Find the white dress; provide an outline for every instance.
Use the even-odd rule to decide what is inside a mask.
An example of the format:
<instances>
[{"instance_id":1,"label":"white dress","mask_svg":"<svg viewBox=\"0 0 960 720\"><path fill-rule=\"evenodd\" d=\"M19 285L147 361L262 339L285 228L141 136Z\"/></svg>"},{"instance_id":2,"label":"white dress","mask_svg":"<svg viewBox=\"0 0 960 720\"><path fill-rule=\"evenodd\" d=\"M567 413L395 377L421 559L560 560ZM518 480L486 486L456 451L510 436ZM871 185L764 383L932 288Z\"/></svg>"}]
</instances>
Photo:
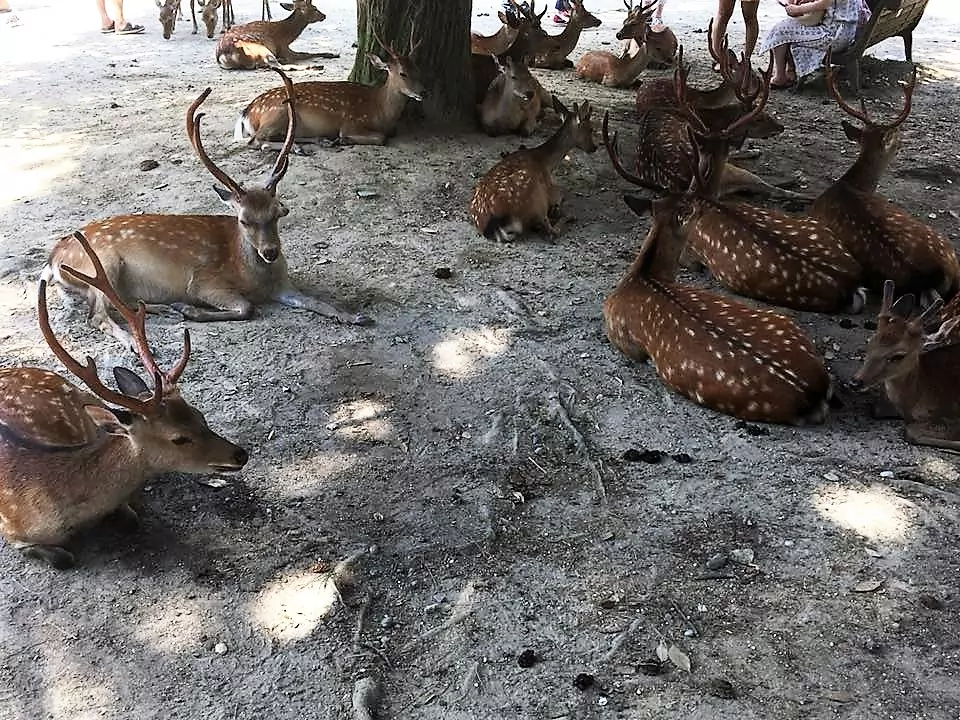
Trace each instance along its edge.
<instances>
[{"instance_id":1,"label":"white dress","mask_svg":"<svg viewBox=\"0 0 960 720\"><path fill-rule=\"evenodd\" d=\"M759 49L759 53L766 53L771 49L781 45L787 44L791 53L798 78L805 76L822 66L828 48L835 50L841 50L851 45L854 41L863 6L862 0L835 0L826 11L822 22L814 26L805 26L795 18L789 17L781 21L771 29L764 39Z\"/></svg>"}]
</instances>

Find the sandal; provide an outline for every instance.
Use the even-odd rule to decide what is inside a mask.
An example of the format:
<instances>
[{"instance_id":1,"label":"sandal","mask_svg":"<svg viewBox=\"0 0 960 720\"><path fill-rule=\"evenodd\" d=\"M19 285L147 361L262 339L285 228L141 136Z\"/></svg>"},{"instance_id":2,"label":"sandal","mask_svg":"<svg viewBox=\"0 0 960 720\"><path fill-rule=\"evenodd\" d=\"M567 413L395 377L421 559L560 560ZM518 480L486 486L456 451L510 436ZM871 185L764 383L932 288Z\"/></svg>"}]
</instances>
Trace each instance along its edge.
<instances>
[{"instance_id":1,"label":"sandal","mask_svg":"<svg viewBox=\"0 0 960 720\"><path fill-rule=\"evenodd\" d=\"M784 90L792 88L796 84L796 80L788 80L782 83L778 83L770 82L770 89L775 90Z\"/></svg>"},{"instance_id":2,"label":"sandal","mask_svg":"<svg viewBox=\"0 0 960 720\"><path fill-rule=\"evenodd\" d=\"M120 35L131 35L143 33L145 29L144 26L132 24L128 22L124 27L115 29L115 34Z\"/></svg>"},{"instance_id":3,"label":"sandal","mask_svg":"<svg viewBox=\"0 0 960 720\"><path fill-rule=\"evenodd\" d=\"M104 34L113 33L115 29L115 25L113 21L108 25L110 26L102 27L101 28L100 32Z\"/></svg>"}]
</instances>

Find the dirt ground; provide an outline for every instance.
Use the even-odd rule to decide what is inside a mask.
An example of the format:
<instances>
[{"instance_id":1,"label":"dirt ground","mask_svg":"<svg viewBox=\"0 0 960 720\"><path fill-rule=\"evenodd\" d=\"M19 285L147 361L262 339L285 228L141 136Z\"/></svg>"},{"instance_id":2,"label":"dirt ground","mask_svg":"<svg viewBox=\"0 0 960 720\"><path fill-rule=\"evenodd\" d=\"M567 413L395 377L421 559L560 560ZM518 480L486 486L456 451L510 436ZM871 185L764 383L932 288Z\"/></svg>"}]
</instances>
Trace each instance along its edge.
<instances>
[{"instance_id":1,"label":"dirt ground","mask_svg":"<svg viewBox=\"0 0 960 720\"><path fill-rule=\"evenodd\" d=\"M555 245L533 239L502 247L475 235L464 214L473 183L518 138L435 137L408 128L387 147L326 150L293 159L279 192L291 210L281 234L298 285L374 316L371 328L344 327L302 312L267 306L249 323L190 324L195 353L181 386L214 428L251 451L243 473L225 478L165 477L148 484L140 504L144 525L132 533L105 524L76 537L77 569L59 573L0 546L0 719L118 718L349 718L355 681L369 676L383 687L378 717L439 719L588 718L957 718L960 714L959 475L955 456L905 444L901 424L870 419L871 398L842 391L864 347L878 299L859 317L798 316L838 378L843 404L821 428L755 426L713 413L666 391L650 366L633 366L605 341L599 311L647 227L619 199L626 189L603 154L573 154L557 174L574 221ZM49 0L17 2L21 26L0 28L2 132L0 136L0 363L58 367L37 331L34 283L52 241L94 219L127 212L222 212L183 131L183 110L209 83L205 145L238 181L257 182L273 158L231 142L232 123L245 102L277 81L272 73L228 74L215 67L212 43L181 22L172 40L163 42L152 3L128 2L128 15L149 29L140 37L102 36L91 2L63 8ZM914 44L921 75L899 157L880 190L956 242L959 142L952 117L960 96L960 13L944 0L932 1ZM815 195L850 164L855 150L843 137L837 108L816 82L799 95L776 93L770 105L788 127L750 167ZM300 78L344 78L353 61L354 4L321 3L329 18L306 32L297 47L341 51L342 57ZM569 73L541 72L544 83L568 102L588 98L630 139L632 94L580 83ZM92 353L105 366L130 362L115 342L87 325L82 310L53 300L53 322L77 353ZM713 0L673 1L665 12L706 83L704 32ZM897 111L903 61L866 62L867 98L878 113ZM603 22L574 52L609 44L624 15L621 3L590 2ZM154 319L149 330L165 363L176 357L182 324L169 317ZM693 666L650 675L660 642L680 650ZM778 5L764 2L762 31L782 15ZM896 39L877 48L877 56L903 59ZM633 462L646 450L666 452L660 463ZM237 6L239 20L253 19L258 5ZM476 27L492 29L491 15L477 15Z\"/></svg>"}]
</instances>

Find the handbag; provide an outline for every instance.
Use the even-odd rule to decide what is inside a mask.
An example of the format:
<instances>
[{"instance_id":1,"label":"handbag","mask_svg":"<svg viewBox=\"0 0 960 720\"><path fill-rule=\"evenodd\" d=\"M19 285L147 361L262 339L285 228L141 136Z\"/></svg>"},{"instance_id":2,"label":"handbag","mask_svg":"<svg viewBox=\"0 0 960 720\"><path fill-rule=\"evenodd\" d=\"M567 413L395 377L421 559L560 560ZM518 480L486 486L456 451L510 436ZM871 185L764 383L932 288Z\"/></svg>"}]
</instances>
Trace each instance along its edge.
<instances>
[{"instance_id":1,"label":"handbag","mask_svg":"<svg viewBox=\"0 0 960 720\"><path fill-rule=\"evenodd\" d=\"M825 10L818 10L820 11L815 11L793 18L796 20L802 25L809 27L821 24L825 15Z\"/></svg>"}]
</instances>

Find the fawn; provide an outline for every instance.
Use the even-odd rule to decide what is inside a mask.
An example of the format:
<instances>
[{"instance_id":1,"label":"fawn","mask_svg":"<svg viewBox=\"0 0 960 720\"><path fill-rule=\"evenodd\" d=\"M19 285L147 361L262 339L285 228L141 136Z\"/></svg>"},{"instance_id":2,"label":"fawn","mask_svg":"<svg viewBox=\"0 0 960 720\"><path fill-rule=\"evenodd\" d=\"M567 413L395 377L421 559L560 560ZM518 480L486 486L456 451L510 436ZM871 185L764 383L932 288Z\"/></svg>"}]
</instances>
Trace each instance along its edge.
<instances>
[{"instance_id":1,"label":"fawn","mask_svg":"<svg viewBox=\"0 0 960 720\"><path fill-rule=\"evenodd\" d=\"M46 280L40 281L38 299L39 324L46 342L59 360L91 390L87 393L54 372L38 368L7 368L0 370L0 532L10 545L60 568L72 566L75 557L61 546L76 530L117 511L136 517L128 504L150 477L169 472L203 473L240 470L249 459L245 450L210 430L202 414L182 398L177 384L188 362L190 353L189 331L185 331L183 354L171 370L162 373L150 352L145 329L145 307L131 311L117 293L97 255L79 231L71 239L94 269L92 277L63 265L62 273L102 294L130 324L134 344L153 385L152 391L139 375L121 366L113 369L119 392L108 388L101 382L95 361L89 356L83 364L74 359L56 338L50 324L46 302Z\"/></svg>"},{"instance_id":2,"label":"fawn","mask_svg":"<svg viewBox=\"0 0 960 720\"><path fill-rule=\"evenodd\" d=\"M651 359L659 376L669 387L704 406L747 420L790 424L817 423L824 421L831 392L831 380L812 343L792 320L773 311L753 309L733 299L677 284L675 278L685 244L675 211L671 212L673 197L651 200L625 195L628 206L638 214L652 213L652 224L633 263L603 305L604 326L611 342L635 362ZM626 171L619 159L615 138L608 137L606 116L604 120L604 142L617 173L635 184L657 190L647 181Z\"/></svg>"},{"instance_id":3,"label":"fawn","mask_svg":"<svg viewBox=\"0 0 960 720\"><path fill-rule=\"evenodd\" d=\"M193 321L249 320L258 304L276 302L356 324L370 324L367 317L346 312L299 292L291 283L280 243L278 221L290 211L276 198L276 190L287 169L290 150L294 139L293 83L278 69L286 85L289 103L287 137L264 187L246 189L233 180L209 158L201 142L198 109L211 92L209 87L187 109L187 134L202 164L225 188L214 186L221 199L235 211L236 215L125 215L89 223L83 231L104 264L107 279L127 301L141 300L151 306L166 305ZM86 292L92 323L133 348L131 338L110 316L104 294L61 271L65 264L84 271L91 263L70 235L56 243L41 277L58 281L65 289Z\"/></svg>"},{"instance_id":4,"label":"fawn","mask_svg":"<svg viewBox=\"0 0 960 720\"><path fill-rule=\"evenodd\" d=\"M314 6L312 0L293 0L293 4L281 3L282 8L292 11L288 17L279 21L255 21L229 28L220 38L216 51L217 62L223 69L241 69L248 70L275 66L290 70L299 68L288 64L315 58L337 58L338 54L297 52L290 49L290 44L295 41L309 24L323 21L326 16Z\"/></svg>"},{"instance_id":5,"label":"fawn","mask_svg":"<svg viewBox=\"0 0 960 720\"><path fill-rule=\"evenodd\" d=\"M481 125L490 136L516 132L527 137L536 129L542 114L538 84L525 63L506 56L502 65L496 55L491 55L500 70L500 74L490 85L482 103L477 107Z\"/></svg>"},{"instance_id":6,"label":"fawn","mask_svg":"<svg viewBox=\"0 0 960 720\"><path fill-rule=\"evenodd\" d=\"M900 416L906 421L905 434L910 443L960 451L960 396L956 391L957 370L960 366L960 345L954 344L924 350L925 337L925 321L939 311L942 301L938 299L920 314L914 316L915 296L908 293L893 303L895 284L889 280L884 283L882 301L876 332L868 343L863 363L849 384L858 389L882 384L887 398Z\"/></svg>"},{"instance_id":7,"label":"fawn","mask_svg":"<svg viewBox=\"0 0 960 720\"><path fill-rule=\"evenodd\" d=\"M852 167L835 183L816 199L810 213L832 225L863 268L863 284L873 291L879 290L887 280L893 280L901 292L926 293L934 291L948 300L960 289L960 265L954 247L932 228L876 193L877 183L896 153L900 142L900 127L909 115L916 78L915 70L909 83L903 86L904 104L898 116L890 123L882 124L870 119L863 104L857 109L847 104L839 93L828 60L826 74L828 88L842 110L863 123L862 130L843 120L842 125L847 137L859 143L860 152Z\"/></svg>"},{"instance_id":8,"label":"fawn","mask_svg":"<svg viewBox=\"0 0 960 720\"><path fill-rule=\"evenodd\" d=\"M403 57L377 38L391 58L386 62L370 52L366 57L377 68L388 73L386 82L379 86L369 86L347 81L321 81L298 83L296 87L297 127L296 140L301 143L332 140L341 144L361 144L384 145L389 137L393 135L408 98L421 102L424 91L419 72L411 57L421 43L414 44L411 34L410 51ZM236 141L271 146L273 141L281 137L286 125L284 87L269 89L251 101L238 117L234 137Z\"/></svg>"},{"instance_id":9,"label":"fawn","mask_svg":"<svg viewBox=\"0 0 960 720\"><path fill-rule=\"evenodd\" d=\"M551 176L552 171L574 146L588 153L596 152L593 134L590 103L574 104L572 113L554 97L554 109L563 119L563 123L553 136L539 146L531 149L521 149L506 156L485 174L475 187L468 210L471 220L480 233L488 238L507 243L527 230L539 229L552 239L559 235L551 220L560 217L561 195Z\"/></svg>"}]
</instances>

